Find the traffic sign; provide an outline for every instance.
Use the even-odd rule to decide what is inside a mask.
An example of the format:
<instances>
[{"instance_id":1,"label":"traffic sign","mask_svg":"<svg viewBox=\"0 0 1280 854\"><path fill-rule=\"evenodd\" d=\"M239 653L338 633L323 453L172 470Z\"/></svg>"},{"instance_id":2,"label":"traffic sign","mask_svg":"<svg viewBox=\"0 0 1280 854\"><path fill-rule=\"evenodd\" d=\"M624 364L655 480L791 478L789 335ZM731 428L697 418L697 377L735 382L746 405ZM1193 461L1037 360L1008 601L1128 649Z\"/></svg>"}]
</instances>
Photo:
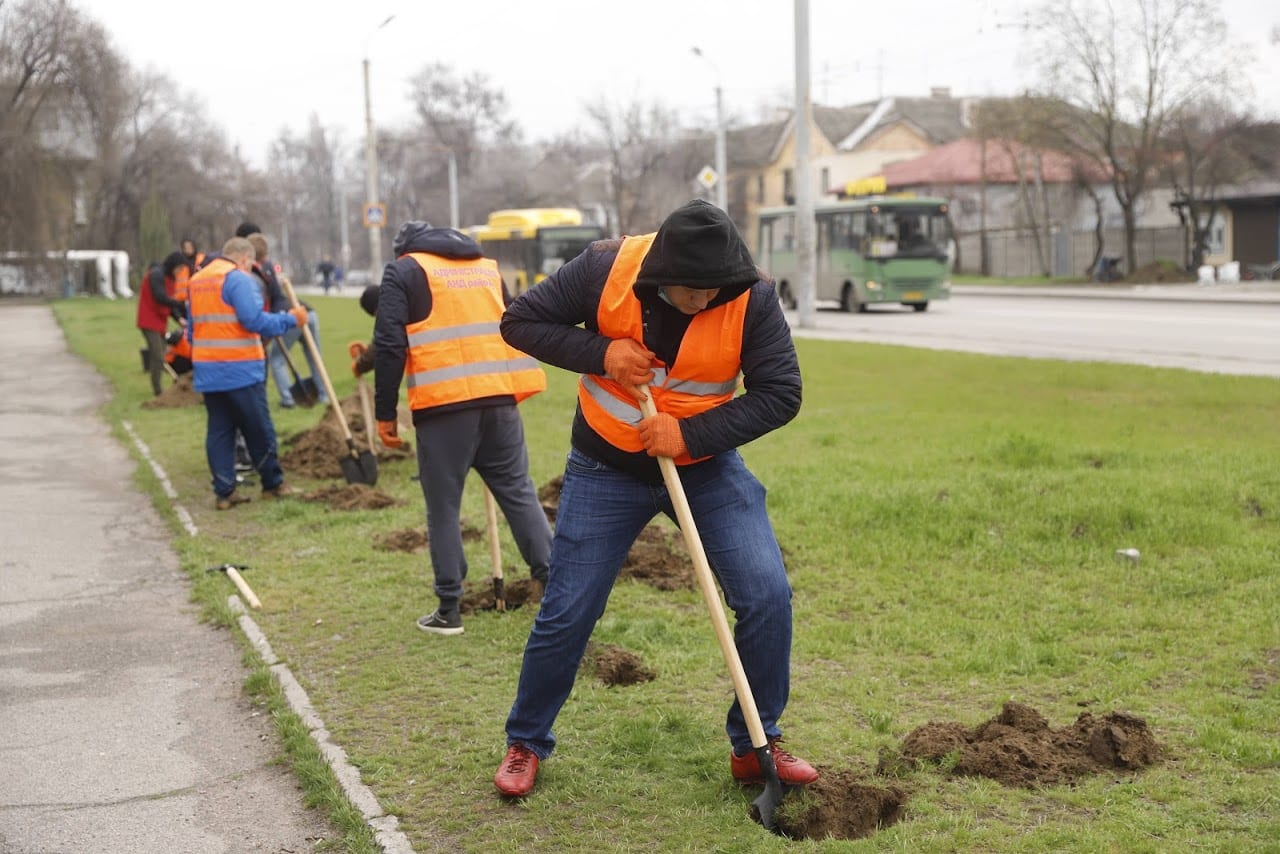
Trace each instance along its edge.
<instances>
[{"instance_id":1,"label":"traffic sign","mask_svg":"<svg viewBox=\"0 0 1280 854\"><path fill-rule=\"evenodd\" d=\"M718 173L710 166L704 166L697 175L697 181L704 189L709 190L716 186L719 180Z\"/></svg>"},{"instance_id":2,"label":"traffic sign","mask_svg":"<svg viewBox=\"0 0 1280 854\"><path fill-rule=\"evenodd\" d=\"M363 206L363 222L365 227L380 227L386 224L386 206L382 203L365 203Z\"/></svg>"}]
</instances>

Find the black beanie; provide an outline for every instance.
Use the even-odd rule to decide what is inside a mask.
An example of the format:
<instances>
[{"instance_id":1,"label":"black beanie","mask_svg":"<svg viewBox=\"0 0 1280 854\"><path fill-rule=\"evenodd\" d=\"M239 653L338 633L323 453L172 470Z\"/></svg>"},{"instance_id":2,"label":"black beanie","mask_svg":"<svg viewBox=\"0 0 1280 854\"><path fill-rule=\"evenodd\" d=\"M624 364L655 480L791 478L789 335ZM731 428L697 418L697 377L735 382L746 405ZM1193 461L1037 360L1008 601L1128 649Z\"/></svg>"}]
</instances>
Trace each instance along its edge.
<instances>
[{"instance_id":1,"label":"black beanie","mask_svg":"<svg viewBox=\"0 0 1280 854\"><path fill-rule=\"evenodd\" d=\"M359 303L364 311L371 316L376 316L378 307L380 292L380 285L368 285L361 294L359 299Z\"/></svg>"},{"instance_id":2,"label":"black beanie","mask_svg":"<svg viewBox=\"0 0 1280 854\"><path fill-rule=\"evenodd\" d=\"M704 200L692 200L669 215L658 229L650 249L643 261L636 282L636 286L658 286L671 285L702 289L713 289L751 284L758 280L759 274L746 246L734 224L723 210Z\"/></svg>"},{"instance_id":3,"label":"black beanie","mask_svg":"<svg viewBox=\"0 0 1280 854\"><path fill-rule=\"evenodd\" d=\"M236 230L235 237L247 237L252 234L262 232L258 225L250 221L245 221L240 224Z\"/></svg>"}]
</instances>

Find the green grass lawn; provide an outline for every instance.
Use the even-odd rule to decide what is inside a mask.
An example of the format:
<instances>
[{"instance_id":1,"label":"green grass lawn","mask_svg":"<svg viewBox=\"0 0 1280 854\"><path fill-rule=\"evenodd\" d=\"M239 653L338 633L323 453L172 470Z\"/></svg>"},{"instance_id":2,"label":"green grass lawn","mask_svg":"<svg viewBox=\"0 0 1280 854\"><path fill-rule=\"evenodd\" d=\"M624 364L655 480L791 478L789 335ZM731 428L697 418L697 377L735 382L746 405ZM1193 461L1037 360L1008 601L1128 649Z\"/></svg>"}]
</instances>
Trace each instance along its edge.
<instances>
[{"instance_id":1,"label":"green grass lawn","mask_svg":"<svg viewBox=\"0 0 1280 854\"><path fill-rule=\"evenodd\" d=\"M765 486L796 594L792 697L783 724L791 750L822 767L856 772L872 785L898 784L908 795L903 821L865 840L802 843L809 848L846 851L1280 851L1280 395L1278 380L1104 364L1013 359L863 344L799 340L806 403L794 423L742 449ZM309 693L327 727L418 849L778 851L788 845L745 817L751 796L730 781L723 720L732 690L699 593L621 582L593 637L637 654L658 676L646 684L609 688L583 675L557 723L560 746L524 802L504 804L491 787L532 613L529 609L471 615L461 639L423 635L413 621L434 607L428 556L373 549L377 535L425 525L412 461L382 462L378 487L403 502L385 510L337 511L299 499L214 513L203 452L203 408L142 410L149 393L130 303L72 299L54 305L71 345L115 386L104 417L130 422L166 470L200 532L187 536L146 464L136 480L158 503L209 619L227 621L228 581L203 569L225 561L251 565L246 575L264 605L254 618ZM1082 712L1126 711L1144 717L1165 754L1147 770L1088 777L1075 785L1020 790L923 767L889 780L874 777L878 756L927 721L985 722L1009 699L1035 707L1057 729ZM559 475L567 448L576 378L551 368L548 391L522 404L536 485ZM341 398L354 392L345 343L368 337L371 322L351 299L316 297L326 360ZM276 410L278 432L285 438L316 425L321 410ZM463 519L483 530L484 512L478 477L468 486ZM469 543L473 585L485 585L489 564L484 539ZM528 577L503 525L508 578ZM1124 547L1142 551L1137 564L1115 556ZM304 490L335 484L294 479Z\"/></svg>"}]
</instances>

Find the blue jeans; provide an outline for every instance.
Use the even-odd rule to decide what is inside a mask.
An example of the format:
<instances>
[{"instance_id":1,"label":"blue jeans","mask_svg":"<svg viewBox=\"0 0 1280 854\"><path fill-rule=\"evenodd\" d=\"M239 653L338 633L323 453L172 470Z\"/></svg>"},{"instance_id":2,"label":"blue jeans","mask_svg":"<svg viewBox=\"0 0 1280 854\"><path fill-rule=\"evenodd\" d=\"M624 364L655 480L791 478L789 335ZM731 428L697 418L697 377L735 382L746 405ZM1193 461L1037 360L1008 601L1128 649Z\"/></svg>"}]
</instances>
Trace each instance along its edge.
<instances>
[{"instance_id":1,"label":"blue jeans","mask_svg":"<svg viewBox=\"0 0 1280 854\"><path fill-rule=\"evenodd\" d=\"M280 395L281 406L292 406L294 402L290 389L293 379L284 356L276 344L269 339L264 341L268 354L268 365L269 371ZM302 349L310 370L310 376L314 378L318 389L318 399L320 404L328 404L328 397L310 349L303 344ZM279 337L279 342L287 352L301 339L301 329L295 326ZM318 314L313 310L309 310L307 325L318 350L320 344L318 325Z\"/></svg>"},{"instance_id":2,"label":"blue jeans","mask_svg":"<svg viewBox=\"0 0 1280 854\"><path fill-rule=\"evenodd\" d=\"M651 486L574 450L568 456L554 531L549 576L541 605L526 645L516 698L506 724L507 744L521 743L543 759L549 756L557 742L551 728L571 689L589 638L634 540L659 511L674 519L674 510L665 486ZM710 566L735 617L734 640L767 736L781 736L778 724L789 695L789 660L792 632L791 589L766 509L765 490L734 450L695 466L681 467L681 478ZM736 697L727 714L726 731L736 753L750 750L751 740Z\"/></svg>"},{"instance_id":3,"label":"blue jeans","mask_svg":"<svg viewBox=\"0 0 1280 854\"><path fill-rule=\"evenodd\" d=\"M253 385L228 391L202 393L207 413L206 453L215 495L220 499L228 496L236 489L235 452L237 430L243 435L254 467L259 473L263 490L274 489L283 482L284 476L278 460L276 433L269 413L264 381Z\"/></svg>"}]
</instances>

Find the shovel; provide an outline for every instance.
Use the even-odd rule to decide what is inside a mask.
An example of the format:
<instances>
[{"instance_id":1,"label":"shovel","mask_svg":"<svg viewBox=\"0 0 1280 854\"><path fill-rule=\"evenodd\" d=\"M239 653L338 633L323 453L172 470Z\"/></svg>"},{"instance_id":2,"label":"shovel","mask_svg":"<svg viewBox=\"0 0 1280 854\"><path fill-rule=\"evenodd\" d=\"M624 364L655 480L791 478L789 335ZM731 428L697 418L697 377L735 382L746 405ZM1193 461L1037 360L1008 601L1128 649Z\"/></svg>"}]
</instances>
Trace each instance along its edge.
<instances>
[{"instance_id":1,"label":"shovel","mask_svg":"<svg viewBox=\"0 0 1280 854\"><path fill-rule=\"evenodd\" d=\"M376 426L373 420L371 403L369 397L368 388L362 377L358 376L356 380L357 389L360 402L366 436L370 451L376 459L377 454L376 431Z\"/></svg>"},{"instance_id":2,"label":"shovel","mask_svg":"<svg viewBox=\"0 0 1280 854\"><path fill-rule=\"evenodd\" d=\"M735 646L724 609L674 461L667 457L657 457L665 483L677 516L678 524L693 562L695 573L738 699L764 781L764 790L752 803L754 817L769 831L782 835L773 815L785 794L745 671ZM641 411L646 418L658 414L649 388L639 387Z\"/></svg>"},{"instance_id":3,"label":"shovel","mask_svg":"<svg viewBox=\"0 0 1280 854\"><path fill-rule=\"evenodd\" d=\"M312 408L319 399L319 390L313 377L309 377L304 380L299 375L281 339L278 337L273 340L275 346L283 357L294 380L289 390L295 404L304 408Z\"/></svg>"},{"instance_id":4,"label":"shovel","mask_svg":"<svg viewBox=\"0 0 1280 854\"><path fill-rule=\"evenodd\" d=\"M486 485L482 485L486 509L488 533L493 576L493 589L495 600L495 609L500 612L505 612L506 606L501 549L499 537L496 502L491 492Z\"/></svg>"},{"instance_id":5,"label":"shovel","mask_svg":"<svg viewBox=\"0 0 1280 854\"><path fill-rule=\"evenodd\" d=\"M208 568L206 572L224 572L232 581L251 607L255 609L261 609L261 602L240 574L240 570L248 570L248 566L225 563L218 566Z\"/></svg>"},{"instance_id":6,"label":"shovel","mask_svg":"<svg viewBox=\"0 0 1280 854\"><path fill-rule=\"evenodd\" d=\"M356 446L349 426L333 387L319 350L311 334L308 326L304 324L301 328L303 339L314 361L343 434L348 452L339 460L346 483L376 485L378 473L377 460L370 450L360 451ZM299 304L288 276L281 276L280 281L291 303L296 308Z\"/></svg>"}]
</instances>

